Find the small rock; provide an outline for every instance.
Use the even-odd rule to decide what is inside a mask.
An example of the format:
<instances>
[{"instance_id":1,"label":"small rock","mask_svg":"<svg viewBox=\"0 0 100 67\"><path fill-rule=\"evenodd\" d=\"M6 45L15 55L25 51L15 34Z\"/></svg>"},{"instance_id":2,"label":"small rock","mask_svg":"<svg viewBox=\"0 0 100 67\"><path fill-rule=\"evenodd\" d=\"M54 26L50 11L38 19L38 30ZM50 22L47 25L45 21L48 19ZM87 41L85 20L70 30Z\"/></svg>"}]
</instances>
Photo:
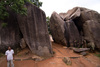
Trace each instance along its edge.
<instances>
[{"instance_id":1,"label":"small rock","mask_svg":"<svg viewBox=\"0 0 100 67\"><path fill-rule=\"evenodd\" d=\"M68 47L64 46L62 47L66 49Z\"/></svg>"},{"instance_id":2,"label":"small rock","mask_svg":"<svg viewBox=\"0 0 100 67\"><path fill-rule=\"evenodd\" d=\"M31 58L35 61L42 61L44 59L38 56L34 56Z\"/></svg>"},{"instance_id":3,"label":"small rock","mask_svg":"<svg viewBox=\"0 0 100 67\"><path fill-rule=\"evenodd\" d=\"M69 47L69 49L73 50L74 47Z\"/></svg>"},{"instance_id":4,"label":"small rock","mask_svg":"<svg viewBox=\"0 0 100 67\"><path fill-rule=\"evenodd\" d=\"M73 48L73 51L77 53L84 52L85 51L89 51L91 49L89 48Z\"/></svg>"},{"instance_id":5,"label":"small rock","mask_svg":"<svg viewBox=\"0 0 100 67\"><path fill-rule=\"evenodd\" d=\"M96 66L99 67L100 67L100 66Z\"/></svg>"},{"instance_id":6,"label":"small rock","mask_svg":"<svg viewBox=\"0 0 100 67\"><path fill-rule=\"evenodd\" d=\"M72 65L72 63L70 59L71 58L65 57L62 59L64 63L68 65Z\"/></svg>"},{"instance_id":7,"label":"small rock","mask_svg":"<svg viewBox=\"0 0 100 67\"><path fill-rule=\"evenodd\" d=\"M87 52L81 52L80 54L84 56L88 55L87 54Z\"/></svg>"}]
</instances>

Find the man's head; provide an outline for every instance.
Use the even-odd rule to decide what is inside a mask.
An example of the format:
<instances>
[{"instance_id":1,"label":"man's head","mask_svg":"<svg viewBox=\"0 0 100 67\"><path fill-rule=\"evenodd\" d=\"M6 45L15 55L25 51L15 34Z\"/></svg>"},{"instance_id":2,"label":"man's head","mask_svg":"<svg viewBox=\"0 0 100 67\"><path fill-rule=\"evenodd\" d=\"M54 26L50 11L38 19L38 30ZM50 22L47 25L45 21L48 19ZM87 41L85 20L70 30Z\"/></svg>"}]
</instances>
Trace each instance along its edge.
<instances>
[{"instance_id":1,"label":"man's head","mask_svg":"<svg viewBox=\"0 0 100 67\"><path fill-rule=\"evenodd\" d=\"M10 45L8 48L9 52L11 49Z\"/></svg>"}]
</instances>

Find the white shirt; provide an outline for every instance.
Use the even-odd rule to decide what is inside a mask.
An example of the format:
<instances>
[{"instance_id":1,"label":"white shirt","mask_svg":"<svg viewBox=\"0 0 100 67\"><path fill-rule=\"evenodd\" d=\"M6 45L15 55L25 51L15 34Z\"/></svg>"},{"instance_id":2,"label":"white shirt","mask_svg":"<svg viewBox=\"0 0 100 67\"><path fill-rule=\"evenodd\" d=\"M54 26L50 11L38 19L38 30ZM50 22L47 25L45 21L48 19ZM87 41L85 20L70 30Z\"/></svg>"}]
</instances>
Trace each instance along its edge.
<instances>
[{"instance_id":1,"label":"white shirt","mask_svg":"<svg viewBox=\"0 0 100 67\"><path fill-rule=\"evenodd\" d=\"M8 60L13 60L13 56L14 52L11 48L10 52L8 49L5 54L6 56L7 54L7 60L10 61Z\"/></svg>"}]
</instances>

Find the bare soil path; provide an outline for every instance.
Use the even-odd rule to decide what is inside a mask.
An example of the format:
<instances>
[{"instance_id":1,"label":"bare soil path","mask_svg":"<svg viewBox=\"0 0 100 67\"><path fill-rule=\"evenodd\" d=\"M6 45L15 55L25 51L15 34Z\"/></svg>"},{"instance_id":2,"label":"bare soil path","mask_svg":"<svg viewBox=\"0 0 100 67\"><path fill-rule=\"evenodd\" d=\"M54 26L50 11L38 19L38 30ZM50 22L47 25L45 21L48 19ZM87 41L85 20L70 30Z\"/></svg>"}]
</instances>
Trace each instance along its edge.
<instances>
[{"instance_id":1,"label":"bare soil path","mask_svg":"<svg viewBox=\"0 0 100 67\"><path fill-rule=\"evenodd\" d=\"M14 61L15 67L100 67L100 58L99 58L95 56L93 55L95 54L88 53L90 54L86 56L82 56L73 52L73 50L71 50L68 48L64 48L64 46L57 44L53 43L53 50L55 53L54 57L52 57L48 59L41 61L37 62L32 60L16 61ZM15 58L25 58L33 56L33 53L32 55L28 49L26 49L22 51L17 55L16 54ZM69 65L69 66L65 64L62 60L62 58L64 58L65 57L80 57L78 58L71 58L72 64L73 65ZM1 60L0 58L0 67L8 67L6 65L6 61L4 56ZM29 53L27 56L28 51ZM24 55L21 55L22 54Z\"/></svg>"}]
</instances>

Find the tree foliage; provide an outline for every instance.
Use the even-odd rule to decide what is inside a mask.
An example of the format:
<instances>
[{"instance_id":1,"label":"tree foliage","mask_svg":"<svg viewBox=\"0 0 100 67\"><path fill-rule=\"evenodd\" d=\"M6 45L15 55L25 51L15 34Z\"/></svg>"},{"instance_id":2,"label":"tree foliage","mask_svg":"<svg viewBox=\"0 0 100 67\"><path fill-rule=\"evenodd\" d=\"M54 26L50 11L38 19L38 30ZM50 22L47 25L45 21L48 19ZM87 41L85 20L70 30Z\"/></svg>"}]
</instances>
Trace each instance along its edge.
<instances>
[{"instance_id":1,"label":"tree foliage","mask_svg":"<svg viewBox=\"0 0 100 67\"><path fill-rule=\"evenodd\" d=\"M7 26L8 24L3 22L1 25L3 28Z\"/></svg>"},{"instance_id":2,"label":"tree foliage","mask_svg":"<svg viewBox=\"0 0 100 67\"><path fill-rule=\"evenodd\" d=\"M32 3L38 7L41 7L42 6L42 2L41 2L38 0L30 0Z\"/></svg>"},{"instance_id":3,"label":"tree foliage","mask_svg":"<svg viewBox=\"0 0 100 67\"><path fill-rule=\"evenodd\" d=\"M27 15L27 11L26 13L27 10L24 6L24 5L26 2L30 2L37 6L38 7L42 6L42 2L39 2L39 0L0 0L0 19L3 20L7 17L9 17L8 9L9 9L15 12L23 15Z\"/></svg>"},{"instance_id":4,"label":"tree foliage","mask_svg":"<svg viewBox=\"0 0 100 67\"><path fill-rule=\"evenodd\" d=\"M48 17L50 16L46 17L46 21L48 26L49 35L50 33L50 23L49 25L50 21L50 17Z\"/></svg>"}]
</instances>

